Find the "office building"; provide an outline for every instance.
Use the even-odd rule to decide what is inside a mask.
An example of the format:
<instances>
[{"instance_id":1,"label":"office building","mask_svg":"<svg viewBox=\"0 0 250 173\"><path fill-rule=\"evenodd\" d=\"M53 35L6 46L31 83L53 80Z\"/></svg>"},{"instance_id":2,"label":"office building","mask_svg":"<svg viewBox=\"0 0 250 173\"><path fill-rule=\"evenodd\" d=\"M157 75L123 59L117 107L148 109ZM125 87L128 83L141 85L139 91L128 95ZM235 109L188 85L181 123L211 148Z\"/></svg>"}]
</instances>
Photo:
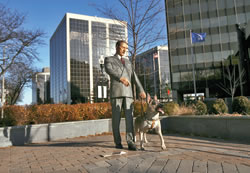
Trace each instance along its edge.
<instances>
[{"instance_id":1,"label":"office building","mask_svg":"<svg viewBox=\"0 0 250 173\"><path fill-rule=\"evenodd\" d=\"M98 95L96 91L99 78L101 75L99 60L102 55L104 57L113 55L115 52L115 44L117 40L127 40L127 28L125 22L117 21L110 19L89 16L76 14L66 13L50 40L50 56L51 78L51 98L54 103L66 103L70 104L88 102L93 102Z\"/></svg>"},{"instance_id":2,"label":"office building","mask_svg":"<svg viewBox=\"0 0 250 173\"><path fill-rule=\"evenodd\" d=\"M38 73L33 77L32 82L32 104L39 104L50 103L50 68L48 67L46 67L41 70L43 71Z\"/></svg>"},{"instance_id":3,"label":"office building","mask_svg":"<svg viewBox=\"0 0 250 173\"><path fill-rule=\"evenodd\" d=\"M152 96L156 95L159 98L164 99L168 99L170 96L170 92L167 90L171 88L170 71L169 64L168 47L166 46L157 46L142 53L137 55L136 58L136 72L144 88L145 92L149 93Z\"/></svg>"},{"instance_id":4,"label":"office building","mask_svg":"<svg viewBox=\"0 0 250 173\"><path fill-rule=\"evenodd\" d=\"M239 46L234 50L236 58L237 57L241 57L240 60L240 66L239 66L242 71L244 75L240 79L244 83L246 87L242 88L244 87L240 88L243 90L244 94L245 95L250 96L249 88L250 86L250 21L247 21L249 22L242 26L238 25L236 26L238 41ZM230 63L232 64L232 60Z\"/></svg>"},{"instance_id":5,"label":"office building","mask_svg":"<svg viewBox=\"0 0 250 173\"><path fill-rule=\"evenodd\" d=\"M194 93L194 79L196 84L197 93L203 93L207 97L229 97L218 85L227 87L228 82L226 70L230 65L235 66L237 75L243 70L246 70L244 64L244 58L248 58L250 57L244 57L236 52L240 45L237 28L244 28L246 23L250 20L250 0L165 0L168 38L171 73L173 96L176 100L183 100L183 96L186 94ZM198 43L191 45L190 35L190 31L197 33L206 33L207 35L204 42ZM236 95L249 95L249 87L244 81L246 78L242 77L240 86L236 89ZM193 70L192 66L194 63L194 68L195 78L193 78ZM191 49L193 47L193 53L192 55Z\"/></svg>"}]
</instances>

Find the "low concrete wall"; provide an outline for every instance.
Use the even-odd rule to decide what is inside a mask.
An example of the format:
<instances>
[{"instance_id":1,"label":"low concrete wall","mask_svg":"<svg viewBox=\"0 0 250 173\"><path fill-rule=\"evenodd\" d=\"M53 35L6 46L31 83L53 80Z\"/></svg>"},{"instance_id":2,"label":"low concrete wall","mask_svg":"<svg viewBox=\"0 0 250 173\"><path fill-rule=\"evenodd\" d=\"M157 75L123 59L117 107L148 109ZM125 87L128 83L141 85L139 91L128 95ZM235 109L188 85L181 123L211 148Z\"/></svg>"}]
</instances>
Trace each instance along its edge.
<instances>
[{"instance_id":1,"label":"low concrete wall","mask_svg":"<svg viewBox=\"0 0 250 173\"><path fill-rule=\"evenodd\" d=\"M167 119L162 126L165 126L168 131L170 131L185 134L190 134L203 136L210 137L215 137L229 139L237 140L239 141L250 142L250 118L249 116L243 117L223 117L213 116L209 115L211 116L183 116L167 117Z\"/></svg>"},{"instance_id":2,"label":"low concrete wall","mask_svg":"<svg viewBox=\"0 0 250 173\"><path fill-rule=\"evenodd\" d=\"M100 134L106 132L112 132L112 124L111 119L102 119L100 120L77 121L73 122L57 123L34 125L20 126L8 127L0 128L0 147L5 147L14 145L23 145L29 143L34 143L51 141L61 139L71 138L90 135ZM226 117L204 116L174 116L172 117L162 117L161 122L163 131L169 131L186 134L191 134L204 136L209 137L217 137L222 138L235 139L241 141L250 142L250 117ZM121 121L120 131L125 133L125 120L124 117Z\"/></svg>"},{"instance_id":3,"label":"low concrete wall","mask_svg":"<svg viewBox=\"0 0 250 173\"><path fill-rule=\"evenodd\" d=\"M111 119L102 119L100 120L77 121L73 122L56 123L46 124L35 125L17 126L0 128L0 147L5 147L15 145L23 145L29 143L45 142L50 141L61 139L78 137L83 136L99 134L106 132L111 132L112 130ZM122 119L120 129L121 127L121 132L125 132L125 124L124 119Z\"/></svg>"}]
</instances>

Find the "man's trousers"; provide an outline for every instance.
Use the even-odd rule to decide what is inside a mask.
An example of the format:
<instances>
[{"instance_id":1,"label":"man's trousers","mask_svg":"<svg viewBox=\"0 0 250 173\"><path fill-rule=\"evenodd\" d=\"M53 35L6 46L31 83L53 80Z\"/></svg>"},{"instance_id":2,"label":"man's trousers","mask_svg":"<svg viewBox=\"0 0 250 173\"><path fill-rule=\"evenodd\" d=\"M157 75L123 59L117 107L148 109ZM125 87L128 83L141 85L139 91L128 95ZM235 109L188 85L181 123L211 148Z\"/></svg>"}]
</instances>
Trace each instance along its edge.
<instances>
[{"instance_id":1,"label":"man's trousers","mask_svg":"<svg viewBox=\"0 0 250 173\"><path fill-rule=\"evenodd\" d=\"M111 99L112 113L112 126L114 141L116 145L121 144L120 128L121 112L122 108L124 111L126 123L126 138L128 145L134 143L134 136L133 117L133 106L134 108L133 102L134 102L133 98L121 97L119 98L113 98Z\"/></svg>"}]
</instances>

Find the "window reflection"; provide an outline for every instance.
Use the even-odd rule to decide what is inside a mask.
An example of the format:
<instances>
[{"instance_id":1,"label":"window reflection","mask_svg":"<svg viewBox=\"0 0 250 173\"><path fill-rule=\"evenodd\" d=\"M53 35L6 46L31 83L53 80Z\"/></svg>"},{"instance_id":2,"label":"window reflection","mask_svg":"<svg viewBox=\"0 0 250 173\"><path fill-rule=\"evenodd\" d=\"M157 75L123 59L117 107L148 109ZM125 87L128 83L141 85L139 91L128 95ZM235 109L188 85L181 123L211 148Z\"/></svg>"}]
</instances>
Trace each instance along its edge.
<instances>
[{"instance_id":1,"label":"window reflection","mask_svg":"<svg viewBox=\"0 0 250 173\"><path fill-rule=\"evenodd\" d=\"M205 93L205 87L211 87L213 91L216 87L214 86L216 82L225 80L224 70L225 62L228 58L236 53L235 50L238 50L238 39L235 24L240 23L243 25L250 20L250 11L245 9L250 9L250 5L249 1L221 0L214 0L208 1L204 0L194 1L182 1L180 4L173 0L166 1L166 6L168 26L168 35L169 51L172 74L173 89L180 90L180 93L185 92L194 92L192 86L189 90L188 86L193 83L192 72L192 58L194 58L194 65L198 89ZM190 38L189 34L191 28L195 32L207 32L206 42L190 45ZM191 55L191 47L193 46L193 55Z\"/></svg>"}]
</instances>

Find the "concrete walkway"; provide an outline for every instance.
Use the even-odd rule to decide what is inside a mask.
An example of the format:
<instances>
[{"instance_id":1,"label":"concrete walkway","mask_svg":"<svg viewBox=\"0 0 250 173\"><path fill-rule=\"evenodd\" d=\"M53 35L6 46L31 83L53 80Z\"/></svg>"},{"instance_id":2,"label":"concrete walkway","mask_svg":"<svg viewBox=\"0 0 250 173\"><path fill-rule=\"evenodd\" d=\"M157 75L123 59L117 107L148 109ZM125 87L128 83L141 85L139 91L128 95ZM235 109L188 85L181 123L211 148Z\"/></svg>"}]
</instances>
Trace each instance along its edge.
<instances>
[{"instance_id":1,"label":"concrete walkway","mask_svg":"<svg viewBox=\"0 0 250 173\"><path fill-rule=\"evenodd\" d=\"M183 136L173 134L164 136L167 150L162 151L160 148L160 141L157 135L150 134L148 137L149 142L145 147L146 151L128 151L123 134L123 140L124 150L114 149L113 138L111 134L104 134L97 136L92 136L69 139L38 144L33 144L22 146L17 146L4 148L0 148L0 173L15 173L20 172L27 173L32 172L36 173L41 172L94 172L98 173L111 172L142 173L146 172L151 173L198 173L250 173L250 145L217 139ZM126 154L116 155L122 151ZM139 147L139 142L136 143ZM102 156L112 155L107 157Z\"/></svg>"}]
</instances>

